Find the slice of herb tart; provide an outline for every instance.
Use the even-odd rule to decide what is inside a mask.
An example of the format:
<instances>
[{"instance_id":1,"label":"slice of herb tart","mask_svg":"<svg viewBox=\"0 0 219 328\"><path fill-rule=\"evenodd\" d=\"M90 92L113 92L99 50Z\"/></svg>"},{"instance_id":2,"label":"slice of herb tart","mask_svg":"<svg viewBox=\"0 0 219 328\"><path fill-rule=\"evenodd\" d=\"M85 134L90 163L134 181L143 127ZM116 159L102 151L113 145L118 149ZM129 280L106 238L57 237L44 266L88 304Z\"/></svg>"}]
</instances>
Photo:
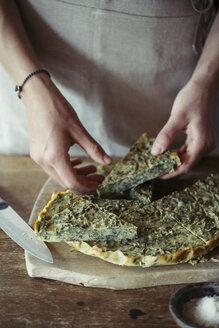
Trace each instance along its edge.
<instances>
[{"instance_id":1,"label":"slice of herb tart","mask_svg":"<svg viewBox=\"0 0 219 328\"><path fill-rule=\"evenodd\" d=\"M109 198L113 197L118 196L125 191L145 182L151 180L164 174L169 172L173 172L175 167L181 165L180 160L177 153L168 151L162 154L155 156L154 157L151 153L152 146L155 139L148 139L147 134L144 132L138 140L130 149L126 156L114 165L113 169L106 177L102 183L98 186L97 191L98 195L103 198Z\"/></svg>"},{"instance_id":2,"label":"slice of herb tart","mask_svg":"<svg viewBox=\"0 0 219 328\"><path fill-rule=\"evenodd\" d=\"M39 239L52 242L81 240L86 241L111 240L133 239L137 237L137 228L132 224L118 218L118 216L110 212L90 201L82 198L68 191L66 192L57 194L53 198L40 214L35 224L35 232Z\"/></svg>"},{"instance_id":3,"label":"slice of herb tart","mask_svg":"<svg viewBox=\"0 0 219 328\"><path fill-rule=\"evenodd\" d=\"M114 196L122 199L126 199L139 200L147 204L151 203L153 194L153 181L148 181L146 182L141 184L137 186L124 191L125 192L119 192L121 193ZM115 163L111 163L113 164L105 165L98 165L97 168L97 172L98 174L102 174L104 177L108 176L110 172L111 172L115 165Z\"/></svg>"}]
</instances>

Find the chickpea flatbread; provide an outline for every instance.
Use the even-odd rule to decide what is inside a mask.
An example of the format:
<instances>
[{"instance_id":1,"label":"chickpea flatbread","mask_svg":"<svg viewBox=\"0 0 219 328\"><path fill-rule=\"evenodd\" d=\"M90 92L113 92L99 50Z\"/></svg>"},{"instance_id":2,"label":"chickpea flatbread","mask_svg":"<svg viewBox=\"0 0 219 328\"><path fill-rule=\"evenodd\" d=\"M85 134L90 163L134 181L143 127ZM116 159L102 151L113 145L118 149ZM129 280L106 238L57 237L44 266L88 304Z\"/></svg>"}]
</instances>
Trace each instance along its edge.
<instances>
[{"instance_id":1,"label":"chickpea flatbread","mask_svg":"<svg viewBox=\"0 0 219 328\"><path fill-rule=\"evenodd\" d=\"M219 175L214 174L201 181L199 181L183 190L164 197L148 205L138 200L127 200L99 199L94 196L76 196L70 191L63 193L58 193L42 212L35 228L38 235L39 231L39 224L43 221L51 220L51 225L42 224L40 236L44 240L53 241L53 234L57 239L57 226L65 221L66 208L69 216L74 218L69 224L73 226L68 234L62 234L58 229L58 240L67 242L74 249L88 255L92 255L109 262L120 265L150 267L148 266L167 265L188 262L194 263L194 259L202 256L219 245ZM89 204L91 210L90 224L94 224L96 229L99 221L104 217L105 233L96 232L91 236L96 240L87 240L87 231L79 232L75 228L75 214L83 212L80 204ZM83 228L84 218L79 216L78 227ZM118 230L112 231L112 217ZM130 230L135 232L132 236L127 234ZM120 230L121 237L116 233ZM57 220L56 225L53 220Z\"/></svg>"},{"instance_id":2,"label":"chickpea flatbread","mask_svg":"<svg viewBox=\"0 0 219 328\"><path fill-rule=\"evenodd\" d=\"M181 163L179 158L176 152L165 151L165 153L155 156L151 154L152 144L153 146L154 139L148 139L147 134L144 132L138 140L130 149L126 156L114 165L113 169L111 171L106 177L102 183L98 186L97 191L99 197L106 198L112 198L119 197L123 192L139 185L147 181L152 180L166 173L173 172L176 166L179 166Z\"/></svg>"}]
</instances>

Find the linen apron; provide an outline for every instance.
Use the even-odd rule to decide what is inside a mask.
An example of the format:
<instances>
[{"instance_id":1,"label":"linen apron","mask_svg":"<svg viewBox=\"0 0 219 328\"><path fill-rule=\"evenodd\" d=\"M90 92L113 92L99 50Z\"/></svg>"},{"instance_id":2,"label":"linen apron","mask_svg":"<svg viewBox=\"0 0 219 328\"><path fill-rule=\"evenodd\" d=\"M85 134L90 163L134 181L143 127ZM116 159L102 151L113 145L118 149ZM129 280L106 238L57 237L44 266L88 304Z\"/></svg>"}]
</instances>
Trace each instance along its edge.
<instances>
[{"instance_id":1,"label":"linen apron","mask_svg":"<svg viewBox=\"0 0 219 328\"><path fill-rule=\"evenodd\" d=\"M173 102L177 94L190 78L198 59L198 55L194 51L194 39L196 50L199 46L198 36L194 36L199 25L200 14L193 7L191 1L187 0L53 0L19 0L18 3L22 18L34 49L43 67L48 70L57 86L76 111L82 123L88 131L105 150L109 154L115 156L123 156L131 145L135 142L142 132L147 132L150 137L155 137L169 118ZM1 66L0 75L0 108L1 112L0 133L0 153L7 154L29 154L26 114L22 103L14 92L14 85ZM84 155L83 151L78 147L73 146L69 154L76 156ZM219 142L219 130L216 136ZM213 152L219 154L219 149Z\"/></svg>"}]
</instances>

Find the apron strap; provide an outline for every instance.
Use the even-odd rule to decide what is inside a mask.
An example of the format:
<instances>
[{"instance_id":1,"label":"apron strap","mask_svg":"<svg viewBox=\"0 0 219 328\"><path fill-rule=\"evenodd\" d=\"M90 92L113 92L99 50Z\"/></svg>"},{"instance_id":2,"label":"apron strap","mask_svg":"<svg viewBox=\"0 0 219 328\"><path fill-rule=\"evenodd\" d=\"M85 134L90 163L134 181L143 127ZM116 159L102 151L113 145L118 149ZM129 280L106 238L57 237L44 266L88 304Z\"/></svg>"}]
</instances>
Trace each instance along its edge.
<instances>
[{"instance_id":1,"label":"apron strap","mask_svg":"<svg viewBox=\"0 0 219 328\"><path fill-rule=\"evenodd\" d=\"M211 0L191 0L191 4L195 12L199 14L196 26L194 33L192 47L193 51L196 55L200 55L202 51L209 31L217 12L217 1Z\"/></svg>"}]
</instances>

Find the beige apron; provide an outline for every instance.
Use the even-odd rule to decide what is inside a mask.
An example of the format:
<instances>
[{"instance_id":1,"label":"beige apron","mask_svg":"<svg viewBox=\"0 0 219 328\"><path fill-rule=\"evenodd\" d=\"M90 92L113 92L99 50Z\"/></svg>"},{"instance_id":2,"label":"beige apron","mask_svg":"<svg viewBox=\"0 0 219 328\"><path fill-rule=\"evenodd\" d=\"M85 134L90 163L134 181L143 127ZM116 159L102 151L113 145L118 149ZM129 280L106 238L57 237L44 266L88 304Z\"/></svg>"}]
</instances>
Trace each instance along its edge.
<instances>
[{"instance_id":1,"label":"beige apron","mask_svg":"<svg viewBox=\"0 0 219 328\"><path fill-rule=\"evenodd\" d=\"M175 96L190 78L198 58L192 48L195 33L200 15L194 9L189 0L52 0L19 0L19 5L22 17L34 48L44 68L49 70L53 79L64 95L74 108L83 124L90 133L103 147L110 155L121 156L125 154L129 146L145 131L151 136L155 137L168 119ZM14 86L5 73L1 68L0 88L1 92L0 107L6 119L1 123L0 138L0 153L28 153L28 142L25 113L22 104L13 92ZM71 150L71 155L81 155L80 149L74 146Z\"/></svg>"}]
</instances>

